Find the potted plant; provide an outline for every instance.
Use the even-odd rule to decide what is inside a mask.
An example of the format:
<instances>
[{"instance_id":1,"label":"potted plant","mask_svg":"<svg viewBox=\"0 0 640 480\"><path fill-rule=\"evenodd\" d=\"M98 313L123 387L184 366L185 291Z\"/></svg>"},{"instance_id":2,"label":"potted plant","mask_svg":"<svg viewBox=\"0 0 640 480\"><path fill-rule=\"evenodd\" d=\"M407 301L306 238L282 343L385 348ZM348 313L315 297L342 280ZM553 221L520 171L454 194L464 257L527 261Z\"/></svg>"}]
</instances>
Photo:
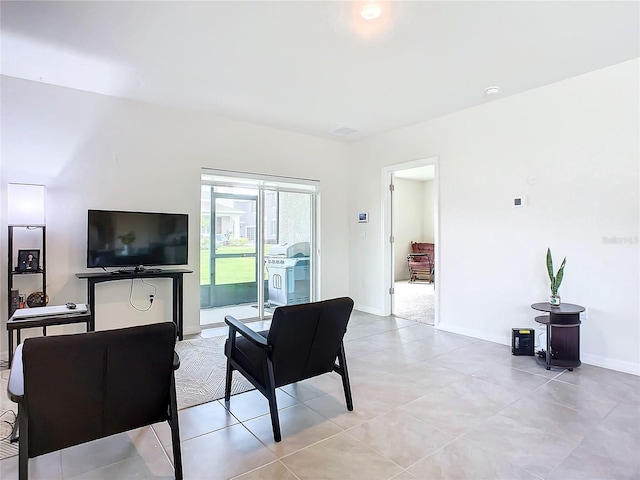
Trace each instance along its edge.
<instances>
[{"instance_id":1,"label":"potted plant","mask_svg":"<svg viewBox=\"0 0 640 480\"><path fill-rule=\"evenodd\" d=\"M566 256L563 260L560 267L555 275L553 271L553 263L550 248L548 248L546 256L546 261L547 269L550 281L550 288L551 292L549 302L552 307L559 307L561 303L560 297L558 294L558 290L561 284L563 278L565 263L566 265Z\"/></svg>"},{"instance_id":2,"label":"potted plant","mask_svg":"<svg viewBox=\"0 0 640 480\"><path fill-rule=\"evenodd\" d=\"M135 233L132 231L130 231L126 233L117 237L120 240L124 246L123 253L126 255L130 254L129 253L129 245L133 243L135 241L136 237Z\"/></svg>"}]
</instances>

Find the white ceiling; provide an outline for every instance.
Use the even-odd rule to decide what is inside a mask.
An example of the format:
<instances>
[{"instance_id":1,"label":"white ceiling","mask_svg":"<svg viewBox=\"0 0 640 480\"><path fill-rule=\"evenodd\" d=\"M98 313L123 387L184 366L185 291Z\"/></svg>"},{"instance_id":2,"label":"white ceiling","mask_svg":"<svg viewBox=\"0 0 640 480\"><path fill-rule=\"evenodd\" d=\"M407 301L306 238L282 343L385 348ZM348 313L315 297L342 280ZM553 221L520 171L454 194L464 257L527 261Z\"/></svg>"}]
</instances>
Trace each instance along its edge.
<instances>
[{"instance_id":1,"label":"white ceiling","mask_svg":"<svg viewBox=\"0 0 640 480\"><path fill-rule=\"evenodd\" d=\"M366 24L353 10L363 2L313 1L210 1L196 2L174 1L69 1L1 1L2 74L10 76L168 106L206 111L222 116L325 137L349 141L426 120L535 88L639 56L640 11L638 1L529 1L443 1L382 2L383 14L379 19ZM483 91L488 85L501 85L501 94L488 98ZM358 130L347 137L330 133L341 126Z\"/></svg>"}]
</instances>

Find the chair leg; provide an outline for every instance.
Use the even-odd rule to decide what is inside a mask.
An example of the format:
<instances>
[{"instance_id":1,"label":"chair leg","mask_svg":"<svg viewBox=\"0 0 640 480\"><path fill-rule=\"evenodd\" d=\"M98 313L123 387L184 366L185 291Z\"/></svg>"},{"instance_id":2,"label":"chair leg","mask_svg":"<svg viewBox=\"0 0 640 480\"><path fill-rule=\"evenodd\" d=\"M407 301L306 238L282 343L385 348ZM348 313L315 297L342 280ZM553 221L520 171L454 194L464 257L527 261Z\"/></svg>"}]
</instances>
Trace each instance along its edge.
<instances>
[{"instance_id":1,"label":"chair leg","mask_svg":"<svg viewBox=\"0 0 640 480\"><path fill-rule=\"evenodd\" d=\"M171 429L172 445L174 464L175 480L182 480L183 478L182 462L178 414L174 375L172 374L170 393L170 417L168 421Z\"/></svg>"},{"instance_id":2,"label":"chair leg","mask_svg":"<svg viewBox=\"0 0 640 480\"><path fill-rule=\"evenodd\" d=\"M226 347L227 349L225 353L227 360L226 378L225 387L225 394L224 399L227 404L230 400L232 381L233 368L231 364L231 360L232 352L235 347L235 332L230 328L229 335Z\"/></svg>"},{"instance_id":3,"label":"chair leg","mask_svg":"<svg viewBox=\"0 0 640 480\"><path fill-rule=\"evenodd\" d=\"M18 411L19 433L19 458L18 460L19 480L28 480L28 464L29 460L28 451L28 444L29 440L28 433L28 414L21 404L18 404Z\"/></svg>"},{"instance_id":4,"label":"chair leg","mask_svg":"<svg viewBox=\"0 0 640 480\"><path fill-rule=\"evenodd\" d=\"M353 411L353 403L347 366L346 361L346 357L343 342L341 342L338 357L339 362L341 370L341 374L346 403L348 411Z\"/></svg>"},{"instance_id":5,"label":"chair leg","mask_svg":"<svg viewBox=\"0 0 640 480\"><path fill-rule=\"evenodd\" d=\"M269 404L273 433L275 442L281 442L281 432L279 422L279 418L276 397L275 382L272 362L268 358L267 363L268 377L267 394L268 392L267 399Z\"/></svg>"},{"instance_id":6,"label":"chair leg","mask_svg":"<svg viewBox=\"0 0 640 480\"><path fill-rule=\"evenodd\" d=\"M226 379L225 386L225 394L224 398L225 402L229 402L230 400L231 389L232 381L233 368L231 364L230 358L228 358L227 361Z\"/></svg>"}]
</instances>

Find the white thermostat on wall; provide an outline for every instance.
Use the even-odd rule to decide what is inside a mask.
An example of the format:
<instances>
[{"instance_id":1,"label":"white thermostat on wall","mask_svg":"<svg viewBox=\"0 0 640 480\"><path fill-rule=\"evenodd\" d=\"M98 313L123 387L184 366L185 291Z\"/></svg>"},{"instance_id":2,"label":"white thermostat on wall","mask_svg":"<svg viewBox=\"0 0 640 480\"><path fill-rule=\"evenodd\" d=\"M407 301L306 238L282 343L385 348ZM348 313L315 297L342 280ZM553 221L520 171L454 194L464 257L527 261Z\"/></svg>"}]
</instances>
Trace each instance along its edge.
<instances>
[{"instance_id":1,"label":"white thermostat on wall","mask_svg":"<svg viewBox=\"0 0 640 480\"><path fill-rule=\"evenodd\" d=\"M513 208L518 208L527 206L527 197L525 196L518 196L513 198L512 203Z\"/></svg>"}]
</instances>

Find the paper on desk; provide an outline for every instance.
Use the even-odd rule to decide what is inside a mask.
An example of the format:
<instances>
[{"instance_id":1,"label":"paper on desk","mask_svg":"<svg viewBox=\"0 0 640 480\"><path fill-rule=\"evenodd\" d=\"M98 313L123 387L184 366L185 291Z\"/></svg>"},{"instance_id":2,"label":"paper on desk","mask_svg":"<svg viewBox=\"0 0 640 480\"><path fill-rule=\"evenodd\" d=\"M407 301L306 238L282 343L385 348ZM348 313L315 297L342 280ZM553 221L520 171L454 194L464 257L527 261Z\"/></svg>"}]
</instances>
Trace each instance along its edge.
<instances>
[{"instance_id":1,"label":"paper on desk","mask_svg":"<svg viewBox=\"0 0 640 480\"><path fill-rule=\"evenodd\" d=\"M13 319L20 319L34 317L75 313L84 313L88 311L86 304L77 304L76 309L70 309L65 305L52 306L17 309L12 316Z\"/></svg>"}]
</instances>

